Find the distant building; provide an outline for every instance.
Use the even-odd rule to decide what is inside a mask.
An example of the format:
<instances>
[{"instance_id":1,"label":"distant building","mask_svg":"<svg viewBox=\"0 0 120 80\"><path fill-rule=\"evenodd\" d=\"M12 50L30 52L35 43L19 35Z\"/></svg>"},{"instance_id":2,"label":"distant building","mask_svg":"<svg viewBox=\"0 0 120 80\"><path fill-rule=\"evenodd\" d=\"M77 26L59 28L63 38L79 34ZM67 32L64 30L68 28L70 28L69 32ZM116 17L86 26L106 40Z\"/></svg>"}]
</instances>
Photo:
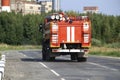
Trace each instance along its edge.
<instances>
[{"instance_id":1,"label":"distant building","mask_svg":"<svg viewBox=\"0 0 120 80\"><path fill-rule=\"evenodd\" d=\"M16 5L15 10L15 12L25 14L40 14L41 5L37 4L34 2L24 2L18 1L17 3L16 1L15 7ZM12 8L12 10L13 10L13 9Z\"/></svg>"},{"instance_id":2,"label":"distant building","mask_svg":"<svg viewBox=\"0 0 120 80\"><path fill-rule=\"evenodd\" d=\"M10 8L10 0L0 0L0 12L3 11L10 12L11 11Z\"/></svg>"},{"instance_id":3,"label":"distant building","mask_svg":"<svg viewBox=\"0 0 120 80\"><path fill-rule=\"evenodd\" d=\"M98 7L96 6L87 6L85 7L84 8L84 13L89 13L87 12L92 13L98 13Z\"/></svg>"},{"instance_id":4,"label":"distant building","mask_svg":"<svg viewBox=\"0 0 120 80\"><path fill-rule=\"evenodd\" d=\"M15 11L16 13L20 12L18 13L27 14L36 14L47 13L51 11L52 11L52 0L46 1L39 1L39 3L36 2L36 0L10 0L10 9L11 11ZM0 1L0 12L1 10L1 0Z\"/></svg>"},{"instance_id":5,"label":"distant building","mask_svg":"<svg viewBox=\"0 0 120 80\"><path fill-rule=\"evenodd\" d=\"M26 1L24 0L19 1L21 0L16 0L12 2L11 5L11 10L17 12L19 12L23 14L35 14L48 13L50 11L52 11L52 2L48 1L40 1L38 4L36 1L32 0L33 1L29 0Z\"/></svg>"},{"instance_id":6,"label":"distant building","mask_svg":"<svg viewBox=\"0 0 120 80\"><path fill-rule=\"evenodd\" d=\"M41 6L41 11L40 9L41 13L47 13L51 11L52 11L52 1L40 1L39 3Z\"/></svg>"}]
</instances>

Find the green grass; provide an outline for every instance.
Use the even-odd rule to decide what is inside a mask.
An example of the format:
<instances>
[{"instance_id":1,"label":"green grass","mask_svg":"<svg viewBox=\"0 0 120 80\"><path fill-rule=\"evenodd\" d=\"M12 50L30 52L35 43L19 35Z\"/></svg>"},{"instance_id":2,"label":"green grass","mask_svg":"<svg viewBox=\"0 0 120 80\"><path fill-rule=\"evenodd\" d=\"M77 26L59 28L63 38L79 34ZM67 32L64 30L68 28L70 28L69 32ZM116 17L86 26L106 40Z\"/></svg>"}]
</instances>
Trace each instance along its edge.
<instances>
[{"instance_id":1,"label":"green grass","mask_svg":"<svg viewBox=\"0 0 120 80\"><path fill-rule=\"evenodd\" d=\"M41 46L39 45L19 45L17 46L4 44L0 44L0 51L11 50L20 50L33 49L41 49Z\"/></svg>"},{"instance_id":2,"label":"green grass","mask_svg":"<svg viewBox=\"0 0 120 80\"><path fill-rule=\"evenodd\" d=\"M120 48L118 47L119 48L114 47L116 48L111 47L113 48L109 47L105 46L106 47L98 47L92 46L90 49L90 53L88 54L92 55L96 55L109 56L116 57L120 57ZM42 48L41 45L19 45L17 46L4 44L0 44L0 51L11 50L25 50L29 49L27 50L36 49L41 49Z\"/></svg>"},{"instance_id":3,"label":"green grass","mask_svg":"<svg viewBox=\"0 0 120 80\"><path fill-rule=\"evenodd\" d=\"M115 42L117 43L113 43L105 45L106 47L111 48L120 48L120 42Z\"/></svg>"},{"instance_id":4,"label":"green grass","mask_svg":"<svg viewBox=\"0 0 120 80\"><path fill-rule=\"evenodd\" d=\"M91 55L97 55L106 56L119 57L120 57L120 52L116 52L118 51L114 52L90 52Z\"/></svg>"},{"instance_id":5,"label":"green grass","mask_svg":"<svg viewBox=\"0 0 120 80\"><path fill-rule=\"evenodd\" d=\"M95 55L108 56L116 57L120 57L120 48L115 48L101 47L91 47L90 49L90 53L88 54Z\"/></svg>"}]
</instances>

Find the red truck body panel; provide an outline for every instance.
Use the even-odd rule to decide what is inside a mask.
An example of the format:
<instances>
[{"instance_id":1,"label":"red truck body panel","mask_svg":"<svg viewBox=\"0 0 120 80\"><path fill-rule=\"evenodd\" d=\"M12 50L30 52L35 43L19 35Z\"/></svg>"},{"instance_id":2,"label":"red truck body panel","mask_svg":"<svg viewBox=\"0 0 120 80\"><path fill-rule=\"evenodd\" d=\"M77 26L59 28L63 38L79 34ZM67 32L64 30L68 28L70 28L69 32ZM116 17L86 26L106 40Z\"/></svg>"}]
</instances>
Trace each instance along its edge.
<instances>
[{"instance_id":1,"label":"red truck body panel","mask_svg":"<svg viewBox=\"0 0 120 80\"><path fill-rule=\"evenodd\" d=\"M83 23L87 22L88 23L89 23L90 26L91 24L89 21L73 21L73 23L69 24L71 23L67 23L63 21L59 22L57 22L58 26L58 31L56 32L52 32L52 28L51 30L51 34L57 34L58 36L58 40L57 38L58 42L58 43L51 43L51 47L56 47L54 46L59 47L61 43L78 43L82 44L82 47L90 47L91 43L91 25L90 27L89 25L89 30L85 31L83 29ZM85 34L89 34L89 39L88 40L89 42L88 43L84 43L84 36L83 35ZM52 42L52 38L51 37L51 42Z\"/></svg>"}]
</instances>

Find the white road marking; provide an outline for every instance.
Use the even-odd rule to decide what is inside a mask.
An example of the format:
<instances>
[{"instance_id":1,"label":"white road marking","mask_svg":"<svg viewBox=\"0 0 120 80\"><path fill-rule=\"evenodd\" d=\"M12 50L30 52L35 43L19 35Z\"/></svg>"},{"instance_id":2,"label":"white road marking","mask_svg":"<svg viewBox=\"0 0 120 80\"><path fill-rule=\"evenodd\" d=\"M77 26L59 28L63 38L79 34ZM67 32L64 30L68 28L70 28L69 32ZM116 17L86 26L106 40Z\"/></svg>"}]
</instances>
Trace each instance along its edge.
<instances>
[{"instance_id":1,"label":"white road marking","mask_svg":"<svg viewBox=\"0 0 120 80\"><path fill-rule=\"evenodd\" d=\"M61 78L61 80L66 80L63 78Z\"/></svg>"},{"instance_id":2,"label":"white road marking","mask_svg":"<svg viewBox=\"0 0 120 80\"><path fill-rule=\"evenodd\" d=\"M38 63L40 64L44 67L49 70L54 74L59 77L60 77L60 74L59 74L55 71L52 69L51 69L43 63L41 62ZM24 57L28 57L26 55L22 53ZM64 78L60 78L62 80L66 80ZM30 58L32 58L31 56Z\"/></svg>"},{"instance_id":3,"label":"white road marking","mask_svg":"<svg viewBox=\"0 0 120 80\"><path fill-rule=\"evenodd\" d=\"M96 63L90 62L87 63L90 64L101 67L107 69L108 69L115 71L119 71L116 69L112 68L102 65Z\"/></svg>"},{"instance_id":4,"label":"white road marking","mask_svg":"<svg viewBox=\"0 0 120 80\"><path fill-rule=\"evenodd\" d=\"M60 76L57 72L51 69L49 70L57 76Z\"/></svg>"},{"instance_id":5,"label":"white road marking","mask_svg":"<svg viewBox=\"0 0 120 80\"><path fill-rule=\"evenodd\" d=\"M58 77L60 77L60 73L59 75L55 70L51 69L43 63L41 62L38 63L40 64L44 67L49 70ZM64 78L60 78L62 80L66 80Z\"/></svg>"},{"instance_id":6,"label":"white road marking","mask_svg":"<svg viewBox=\"0 0 120 80\"><path fill-rule=\"evenodd\" d=\"M40 63L41 65L46 68L49 69L46 65L41 62Z\"/></svg>"}]
</instances>

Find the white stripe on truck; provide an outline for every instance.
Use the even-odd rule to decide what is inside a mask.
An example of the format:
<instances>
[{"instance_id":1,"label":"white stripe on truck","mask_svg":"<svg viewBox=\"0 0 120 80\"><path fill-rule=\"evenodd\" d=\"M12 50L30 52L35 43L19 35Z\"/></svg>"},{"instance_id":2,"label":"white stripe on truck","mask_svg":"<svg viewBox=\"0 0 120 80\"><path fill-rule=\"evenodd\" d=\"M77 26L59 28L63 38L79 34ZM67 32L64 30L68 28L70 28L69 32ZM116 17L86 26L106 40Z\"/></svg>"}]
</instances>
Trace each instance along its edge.
<instances>
[{"instance_id":1,"label":"white stripe on truck","mask_svg":"<svg viewBox=\"0 0 120 80\"><path fill-rule=\"evenodd\" d=\"M74 42L75 40L75 27L71 26L73 27L67 27L67 42Z\"/></svg>"},{"instance_id":2,"label":"white stripe on truck","mask_svg":"<svg viewBox=\"0 0 120 80\"><path fill-rule=\"evenodd\" d=\"M75 27L71 27L71 42L74 42L75 40Z\"/></svg>"},{"instance_id":3,"label":"white stripe on truck","mask_svg":"<svg viewBox=\"0 0 120 80\"><path fill-rule=\"evenodd\" d=\"M70 27L67 27L67 42L70 42Z\"/></svg>"}]
</instances>

